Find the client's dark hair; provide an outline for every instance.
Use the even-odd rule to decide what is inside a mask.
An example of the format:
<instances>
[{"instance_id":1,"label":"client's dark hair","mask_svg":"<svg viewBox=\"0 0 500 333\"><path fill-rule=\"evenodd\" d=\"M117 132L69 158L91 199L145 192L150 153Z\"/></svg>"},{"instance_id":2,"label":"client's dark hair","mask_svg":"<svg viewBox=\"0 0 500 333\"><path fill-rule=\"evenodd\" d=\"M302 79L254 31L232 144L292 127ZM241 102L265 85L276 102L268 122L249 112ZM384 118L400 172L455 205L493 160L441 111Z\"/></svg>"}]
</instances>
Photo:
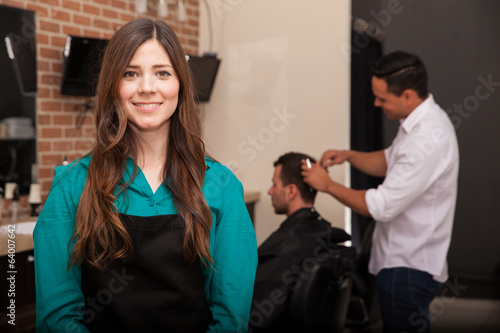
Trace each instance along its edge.
<instances>
[{"instance_id":1,"label":"client's dark hair","mask_svg":"<svg viewBox=\"0 0 500 333\"><path fill-rule=\"evenodd\" d=\"M396 51L384 56L372 64L372 75L387 82L387 91L396 95L396 96L400 96L405 90L410 89L416 91L419 97L423 99L428 96L428 90L427 85L428 79L426 69L420 58L416 55L400 51Z\"/></svg>"},{"instance_id":2,"label":"client's dark hair","mask_svg":"<svg viewBox=\"0 0 500 333\"><path fill-rule=\"evenodd\" d=\"M281 173L280 174L280 178L284 186L291 184L295 184L297 187L303 200L307 203L314 203L317 192L316 190L312 189L309 185L305 183L301 174L301 160L309 158L312 163L317 163L315 159L305 154L299 153L289 152L279 157L277 161L274 162L274 166L282 165Z\"/></svg>"}]
</instances>

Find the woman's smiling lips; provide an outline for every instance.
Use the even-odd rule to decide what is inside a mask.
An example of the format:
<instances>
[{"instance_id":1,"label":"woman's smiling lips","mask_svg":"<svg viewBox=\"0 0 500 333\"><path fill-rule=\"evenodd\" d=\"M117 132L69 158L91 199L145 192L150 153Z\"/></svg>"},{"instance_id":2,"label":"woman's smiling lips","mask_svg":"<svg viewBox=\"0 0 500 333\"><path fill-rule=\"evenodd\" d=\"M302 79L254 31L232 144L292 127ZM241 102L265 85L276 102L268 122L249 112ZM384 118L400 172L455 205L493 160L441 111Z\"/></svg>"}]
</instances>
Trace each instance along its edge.
<instances>
[{"instance_id":1,"label":"woman's smiling lips","mask_svg":"<svg viewBox=\"0 0 500 333\"><path fill-rule=\"evenodd\" d=\"M154 111L159 108L162 104L163 103L155 102L153 103L132 103L135 107L141 111L148 112Z\"/></svg>"}]
</instances>

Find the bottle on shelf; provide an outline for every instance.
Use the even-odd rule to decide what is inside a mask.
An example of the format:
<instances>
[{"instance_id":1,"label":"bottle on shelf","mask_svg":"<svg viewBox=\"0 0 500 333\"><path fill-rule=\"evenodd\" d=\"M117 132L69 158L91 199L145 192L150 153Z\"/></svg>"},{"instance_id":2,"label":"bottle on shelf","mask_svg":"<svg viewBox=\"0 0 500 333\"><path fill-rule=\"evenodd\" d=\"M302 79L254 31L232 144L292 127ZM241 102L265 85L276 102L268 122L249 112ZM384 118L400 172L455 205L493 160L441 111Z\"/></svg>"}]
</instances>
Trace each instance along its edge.
<instances>
[{"instance_id":1,"label":"bottle on shelf","mask_svg":"<svg viewBox=\"0 0 500 333\"><path fill-rule=\"evenodd\" d=\"M11 222L16 222L19 220L21 209L19 203L19 190L17 186L14 190L12 199L11 203L9 207L9 218Z\"/></svg>"}]
</instances>

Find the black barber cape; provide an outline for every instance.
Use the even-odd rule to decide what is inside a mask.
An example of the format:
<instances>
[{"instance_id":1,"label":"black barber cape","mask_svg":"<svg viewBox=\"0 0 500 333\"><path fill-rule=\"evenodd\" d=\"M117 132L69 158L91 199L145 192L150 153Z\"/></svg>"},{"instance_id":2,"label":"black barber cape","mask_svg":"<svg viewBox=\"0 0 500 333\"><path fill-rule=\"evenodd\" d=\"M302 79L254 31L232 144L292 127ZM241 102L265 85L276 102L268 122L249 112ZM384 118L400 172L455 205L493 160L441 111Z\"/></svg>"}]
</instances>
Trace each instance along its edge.
<instances>
[{"instance_id":1,"label":"black barber cape","mask_svg":"<svg viewBox=\"0 0 500 333\"><path fill-rule=\"evenodd\" d=\"M288 217L275 232L258 247L258 264L255 282L253 301L249 321L249 332L278 332L287 327L287 322L284 313L287 298L296 286L301 277L300 264L306 258L313 260L329 248L335 248L337 244L351 239L349 235L342 229L332 227L330 223L321 218L314 208L301 208Z\"/></svg>"}]
</instances>

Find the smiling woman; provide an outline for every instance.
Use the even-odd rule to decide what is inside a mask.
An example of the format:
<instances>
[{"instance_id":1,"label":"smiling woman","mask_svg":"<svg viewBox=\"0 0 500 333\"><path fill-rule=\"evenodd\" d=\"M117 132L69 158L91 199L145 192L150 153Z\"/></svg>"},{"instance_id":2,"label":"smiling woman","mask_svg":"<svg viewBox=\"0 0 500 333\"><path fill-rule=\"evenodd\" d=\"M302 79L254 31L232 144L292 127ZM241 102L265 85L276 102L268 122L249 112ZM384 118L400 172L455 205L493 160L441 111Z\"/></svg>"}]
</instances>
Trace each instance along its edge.
<instances>
[{"instance_id":1,"label":"smiling woman","mask_svg":"<svg viewBox=\"0 0 500 333\"><path fill-rule=\"evenodd\" d=\"M179 81L171 63L170 59L165 50L159 42L155 40L149 40L139 47L131 60L120 86L120 94L129 122L140 136L146 135L151 136L159 135L163 138L168 134L169 122L170 118L177 108L179 89ZM147 134L141 134L141 131L147 131Z\"/></svg>"},{"instance_id":2,"label":"smiling woman","mask_svg":"<svg viewBox=\"0 0 500 333\"><path fill-rule=\"evenodd\" d=\"M182 48L174 32L164 22L141 19L130 22L117 31L107 45L97 89L96 118L97 135L95 145L89 155L67 166L57 168L52 188L38 220L34 235L37 260L36 272L37 288L37 329L41 331L58 331L103 332L116 331L235 332L247 327L257 260L255 233L244 202L242 185L230 170L206 156L195 102L190 71ZM118 280L124 283L117 287Z\"/></svg>"}]
</instances>

